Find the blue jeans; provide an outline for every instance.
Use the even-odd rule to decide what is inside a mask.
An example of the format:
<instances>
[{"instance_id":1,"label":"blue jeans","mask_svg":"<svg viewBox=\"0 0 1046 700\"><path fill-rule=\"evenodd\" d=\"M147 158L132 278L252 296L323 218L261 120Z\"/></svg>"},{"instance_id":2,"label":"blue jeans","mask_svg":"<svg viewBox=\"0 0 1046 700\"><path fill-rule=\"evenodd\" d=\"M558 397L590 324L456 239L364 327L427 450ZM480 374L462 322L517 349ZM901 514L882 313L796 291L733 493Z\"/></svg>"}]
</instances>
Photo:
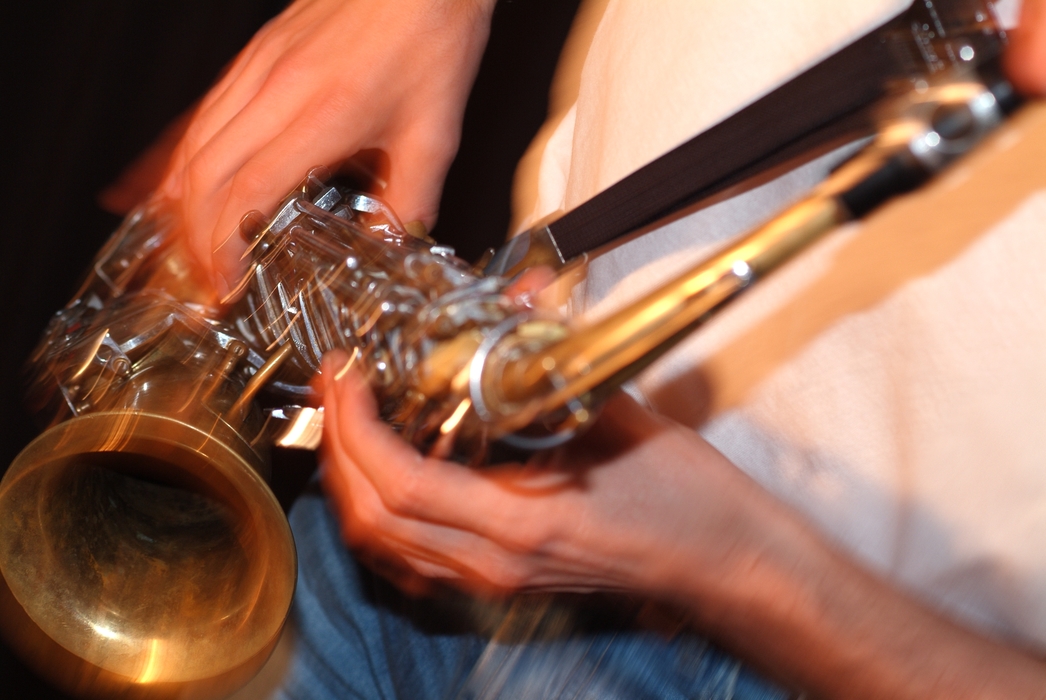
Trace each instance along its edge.
<instances>
[{"instance_id":1,"label":"blue jeans","mask_svg":"<svg viewBox=\"0 0 1046 700\"><path fill-rule=\"evenodd\" d=\"M524 597L502 608L452 594L434 599L411 599L359 564L343 546L336 523L321 494L310 489L294 506L290 519L299 549L299 577L292 615L298 634L291 661L276 697L283 699L488 700L626 698L630 700L676 698L771 700L789 696L700 637L687 632L670 635L638 628L594 611L577 611L546 596Z\"/></svg>"}]
</instances>

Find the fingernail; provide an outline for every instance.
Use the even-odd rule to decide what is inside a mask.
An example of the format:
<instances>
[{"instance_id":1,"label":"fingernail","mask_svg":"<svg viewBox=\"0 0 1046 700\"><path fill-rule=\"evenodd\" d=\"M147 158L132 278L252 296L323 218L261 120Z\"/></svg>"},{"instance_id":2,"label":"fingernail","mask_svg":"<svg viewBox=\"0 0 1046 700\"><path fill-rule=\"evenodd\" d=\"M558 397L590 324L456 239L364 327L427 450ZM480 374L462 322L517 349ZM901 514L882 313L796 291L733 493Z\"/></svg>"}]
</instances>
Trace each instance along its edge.
<instances>
[{"instance_id":1,"label":"fingernail","mask_svg":"<svg viewBox=\"0 0 1046 700\"><path fill-rule=\"evenodd\" d=\"M426 239L428 234L428 230L425 224L419 220L415 220L404 224L404 229L409 235L422 240Z\"/></svg>"},{"instance_id":2,"label":"fingernail","mask_svg":"<svg viewBox=\"0 0 1046 700\"><path fill-rule=\"evenodd\" d=\"M218 297L222 300L222 303L228 303L232 301L229 297L232 291L232 288L225 276L216 271L211 276L211 282L217 292Z\"/></svg>"},{"instance_id":3,"label":"fingernail","mask_svg":"<svg viewBox=\"0 0 1046 700\"><path fill-rule=\"evenodd\" d=\"M334 350L324 355L321 367L321 373L329 378L333 382L341 382L347 375L359 356L359 349L354 347L350 355L341 350Z\"/></svg>"},{"instance_id":4,"label":"fingernail","mask_svg":"<svg viewBox=\"0 0 1046 700\"><path fill-rule=\"evenodd\" d=\"M345 361L342 367L335 373L334 377L336 381L341 381L346 375L359 357L360 355L359 348L354 347L352 353Z\"/></svg>"}]
</instances>

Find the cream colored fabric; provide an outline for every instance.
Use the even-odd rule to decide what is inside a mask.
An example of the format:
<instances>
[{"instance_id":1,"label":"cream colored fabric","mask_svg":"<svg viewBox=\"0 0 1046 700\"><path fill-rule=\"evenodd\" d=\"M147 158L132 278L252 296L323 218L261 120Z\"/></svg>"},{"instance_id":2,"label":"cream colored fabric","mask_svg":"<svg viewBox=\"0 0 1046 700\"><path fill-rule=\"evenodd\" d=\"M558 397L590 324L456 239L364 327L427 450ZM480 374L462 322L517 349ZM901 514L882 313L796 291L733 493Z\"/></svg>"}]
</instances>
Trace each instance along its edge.
<instances>
[{"instance_id":1,"label":"cream colored fabric","mask_svg":"<svg viewBox=\"0 0 1046 700\"><path fill-rule=\"evenodd\" d=\"M1046 649L1046 166L1046 113L1042 107L1020 115L1006 133L922 194L893 203L866 223L839 233L757 288L639 378L638 391L656 409L696 428L759 482L809 516L828 535L871 567L969 621ZM670 148L743 106L906 6L897 0L686 1L649 3L609 0L592 34L572 105L565 100L530 158L537 196L528 219L570 208ZM842 156L836 152L764 185L715 202L595 260L575 304L591 317L616 308L799 196Z\"/></svg>"}]
</instances>

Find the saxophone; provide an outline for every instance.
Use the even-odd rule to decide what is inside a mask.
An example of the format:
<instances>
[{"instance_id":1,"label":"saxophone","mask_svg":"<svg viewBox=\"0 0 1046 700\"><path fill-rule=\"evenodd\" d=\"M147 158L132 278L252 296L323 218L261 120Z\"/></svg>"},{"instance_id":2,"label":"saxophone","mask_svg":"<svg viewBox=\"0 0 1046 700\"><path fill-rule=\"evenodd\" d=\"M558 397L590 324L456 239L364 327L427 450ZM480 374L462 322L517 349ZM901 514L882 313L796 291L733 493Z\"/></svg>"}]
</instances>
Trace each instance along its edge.
<instances>
[{"instance_id":1,"label":"saxophone","mask_svg":"<svg viewBox=\"0 0 1046 700\"><path fill-rule=\"evenodd\" d=\"M102 697L221 697L248 680L266 660L278 639L293 595L296 571L295 547L283 512L266 484L269 445L316 447L323 411L309 406L309 383L326 352L344 350L373 386L383 418L423 452L479 465L496 442L534 450L561 443L592 421L604 397L753 284L832 229L926 179L984 138L1019 101L1002 78L963 73L907 93L895 105L876 139L807 197L640 300L595 324L580 325L513 292L513 278L485 274L454 256L452 250L409 234L382 200L333 182L320 170L312 171L269 219L251 214L241 224L249 270L228 298L216 304L203 295L166 204L152 201L129 216L96 258L80 291L52 320L30 362L30 407L48 427L16 459L0 484L0 605L7 636L48 677L75 694Z\"/></svg>"}]
</instances>

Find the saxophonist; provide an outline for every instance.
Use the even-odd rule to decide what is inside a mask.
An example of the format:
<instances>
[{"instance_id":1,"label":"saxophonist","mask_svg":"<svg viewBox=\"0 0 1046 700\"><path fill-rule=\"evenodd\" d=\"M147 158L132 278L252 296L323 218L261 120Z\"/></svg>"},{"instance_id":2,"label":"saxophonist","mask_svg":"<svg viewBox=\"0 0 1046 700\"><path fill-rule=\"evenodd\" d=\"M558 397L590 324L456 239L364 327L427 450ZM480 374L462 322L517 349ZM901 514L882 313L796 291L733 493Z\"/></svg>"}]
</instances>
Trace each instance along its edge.
<instances>
[{"instance_id":1,"label":"saxophonist","mask_svg":"<svg viewBox=\"0 0 1046 700\"><path fill-rule=\"evenodd\" d=\"M580 439L544 455L479 471L422 457L379 422L366 386L338 354L327 358L320 380L327 416L321 494L305 495L291 514L301 556L291 664L275 697L625 697L1040 698L1046 690L1046 441L1043 375L1046 184L1042 174L1043 114L1029 111L967 171L931 190L932 212L903 203L809 254L645 373ZM403 220L431 227L493 11L493 0L372 1L297 0L258 33L195 110L163 173L159 191L179 203L186 238L218 296L241 274L243 243L230 235L244 211L270 211L306 168L379 148L389 158L386 197ZM521 169L520 225L574 206L901 11L905 0L645 3L609 0L584 6L553 95L557 107ZM727 238L755 224L820 180L846 153L845 146L785 172L771 173L595 260L573 303L577 313L604 314ZM518 646L469 626L459 604L406 597L360 563L366 561L411 594L446 584L483 597L521 589L624 593L686 611L683 625L597 623L584 637ZM1046 2L1025 0L1007 59L1012 80L1027 94L1046 91ZM993 8L1017 16L1014 2Z\"/></svg>"}]
</instances>

